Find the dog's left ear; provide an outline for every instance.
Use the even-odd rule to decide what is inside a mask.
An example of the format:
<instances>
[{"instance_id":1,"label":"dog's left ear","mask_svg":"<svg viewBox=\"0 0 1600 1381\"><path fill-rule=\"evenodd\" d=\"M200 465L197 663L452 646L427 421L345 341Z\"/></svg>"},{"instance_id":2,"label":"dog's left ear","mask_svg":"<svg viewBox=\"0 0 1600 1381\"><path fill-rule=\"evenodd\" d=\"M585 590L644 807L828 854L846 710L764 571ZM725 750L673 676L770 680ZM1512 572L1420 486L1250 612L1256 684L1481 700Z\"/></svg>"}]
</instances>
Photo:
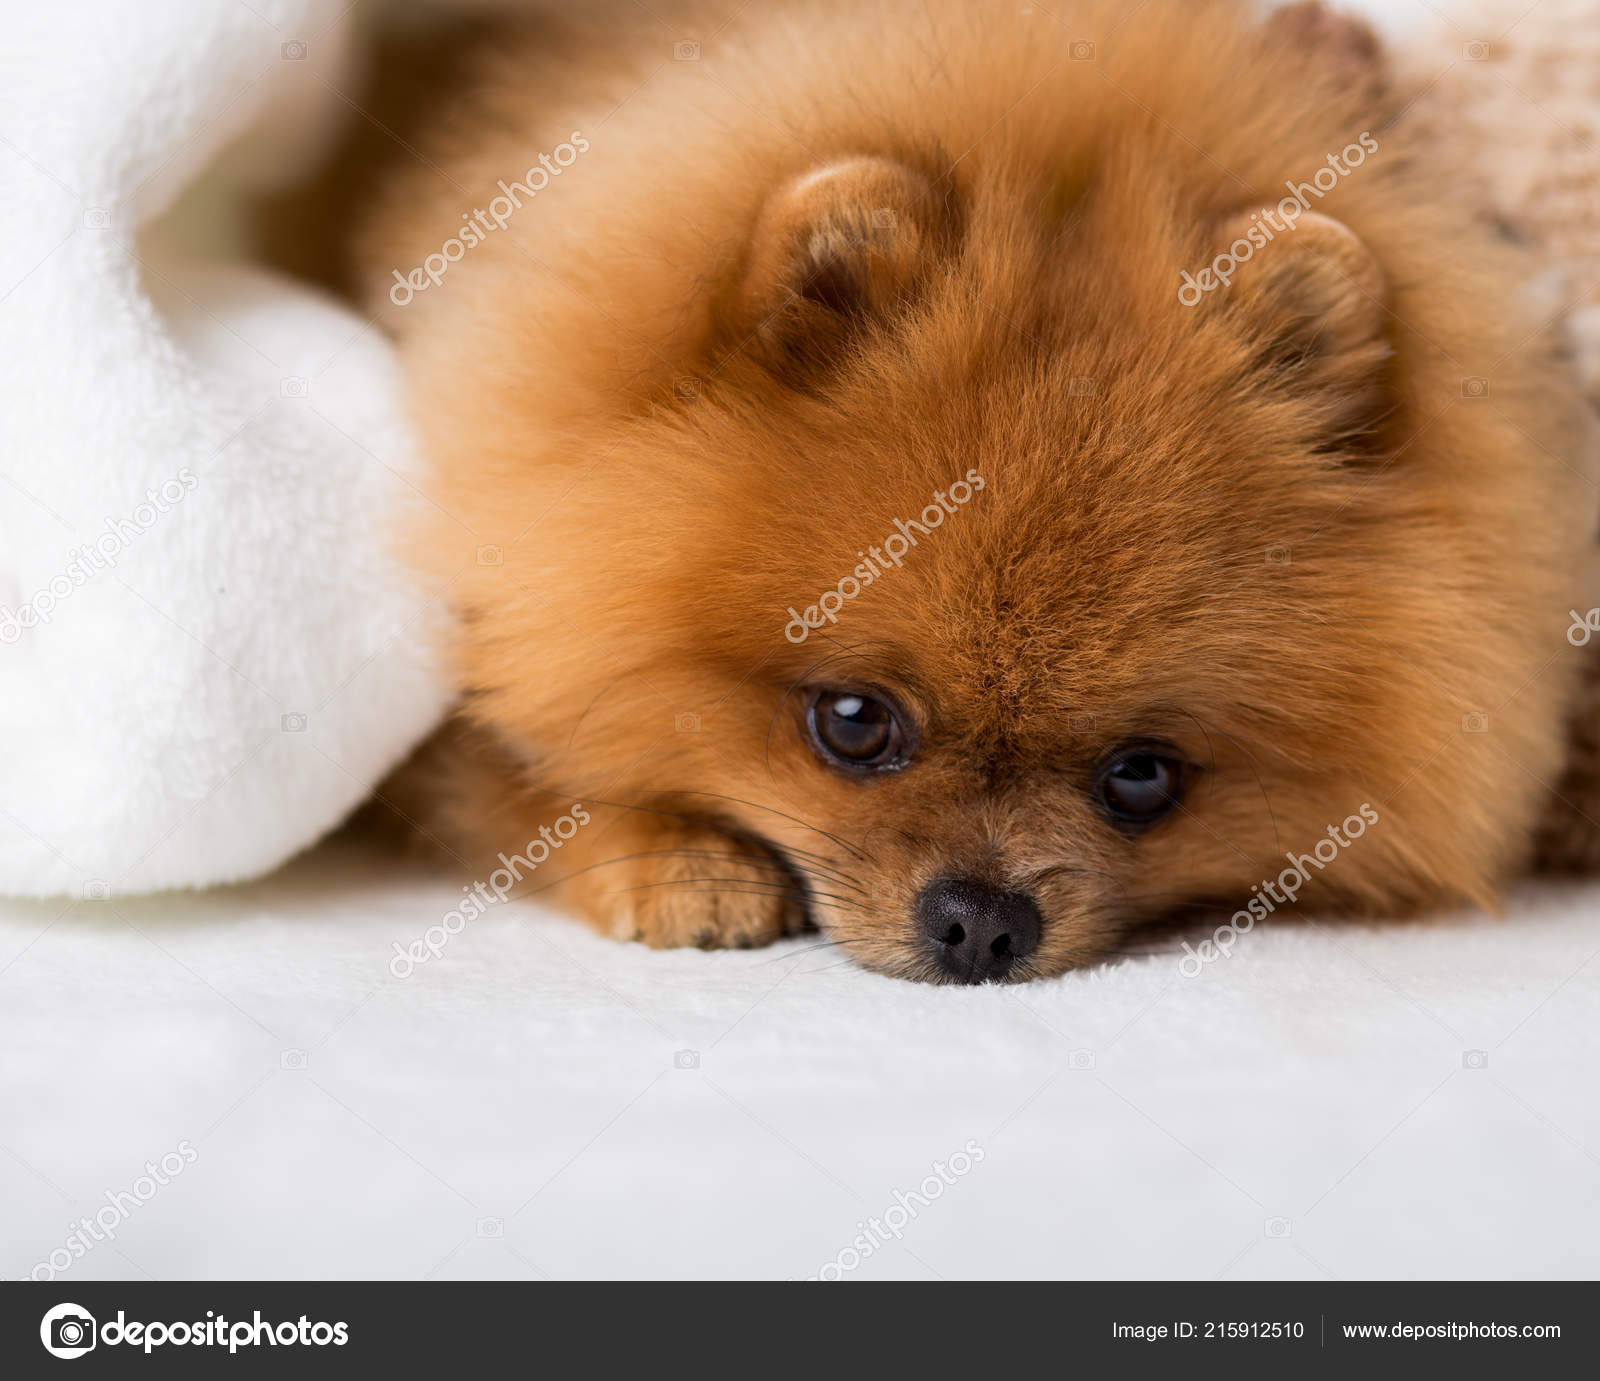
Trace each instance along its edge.
<instances>
[{"instance_id":1,"label":"dog's left ear","mask_svg":"<svg viewBox=\"0 0 1600 1381\"><path fill-rule=\"evenodd\" d=\"M1343 223L1319 212L1305 212L1292 229L1280 230L1239 267L1233 290L1238 294L1254 356L1254 373L1273 388L1287 391L1311 406L1319 426L1318 450L1357 453L1377 448L1376 424L1389 409L1386 366L1393 352L1389 340L1389 291L1384 272L1369 247ZM1223 244L1252 243L1265 237L1261 227L1270 212L1241 213L1226 223L1219 238Z\"/></svg>"},{"instance_id":2,"label":"dog's left ear","mask_svg":"<svg viewBox=\"0 0 1600 1381\"><path fill-rule=\"evenodd\" d=\"M1361 87L1370 96L1382 92L1388 83L1388 64L1383 44L1370 24L1346 13L1332 10L1321 0L1299 0L1275 10L1265 22L1265 32L1270 42L1305 62L1343 87Z\"/></svg>"},{"instance_id":3,"label":"dog's left ear","mask_svg":"<svg viewBox=\"0 0 1600 1381\"><path fill-rule=\"evenodd\" d=\"M946 191L912 166L889 158L863 156L831 163L793 179L771 195L757 217L738 282L724 315L725 349L753 353L788 382L802 384L846 353L853 335L889 318L913 299L920 283L951 240L954 217Z\"/></svg>"}]
</instances>

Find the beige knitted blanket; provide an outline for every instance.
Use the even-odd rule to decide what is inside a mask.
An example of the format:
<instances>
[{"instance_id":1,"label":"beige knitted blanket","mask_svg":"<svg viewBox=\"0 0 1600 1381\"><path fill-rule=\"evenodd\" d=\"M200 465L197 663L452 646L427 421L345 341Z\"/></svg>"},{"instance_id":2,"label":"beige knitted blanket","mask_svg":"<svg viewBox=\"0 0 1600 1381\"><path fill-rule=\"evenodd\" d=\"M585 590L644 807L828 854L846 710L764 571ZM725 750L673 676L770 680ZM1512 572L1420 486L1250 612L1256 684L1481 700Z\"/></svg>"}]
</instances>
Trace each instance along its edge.
<instances>
[{"instance_id":1,"label":"beige knitted blanket","mask_svg":"<svg viewBox=\"0 0 1600 1381\"><path fill-rule=\"evenodd\" d=\"M1489 213L1536 247L1547 267L1531 288L1541 314L1566 333L1588 396L1600 407L1600 0L1481 0L1464 21L1454 12L1432 41L1414 45L1397 57L1398 74L1418 95L1406 117L1420 119ZM1588 644L1588 675L1571 719L1568 767L1554 789L1537 842L1537 862L1546 869L1600 870L1600 638Z\"/></svg>"},{"instance_id":2,"label":"beige knitted blanket","mask_svg":"<svg viewBox=\"0 0 1600 1381\"><path fill-rule=\"evenodd\" d=\"M1538 288L1549 295L1549 317L1564 320L1590 395L1600 402L1600 0L1481 0L1464 21L1454 9L1434 39L1401 54L1400 65L1409 86L1423 89L1411 113L1426 122L1463 176L1474 179L1489 210L1541 248L1551 271Z\"/></svg>"}]
</instances>

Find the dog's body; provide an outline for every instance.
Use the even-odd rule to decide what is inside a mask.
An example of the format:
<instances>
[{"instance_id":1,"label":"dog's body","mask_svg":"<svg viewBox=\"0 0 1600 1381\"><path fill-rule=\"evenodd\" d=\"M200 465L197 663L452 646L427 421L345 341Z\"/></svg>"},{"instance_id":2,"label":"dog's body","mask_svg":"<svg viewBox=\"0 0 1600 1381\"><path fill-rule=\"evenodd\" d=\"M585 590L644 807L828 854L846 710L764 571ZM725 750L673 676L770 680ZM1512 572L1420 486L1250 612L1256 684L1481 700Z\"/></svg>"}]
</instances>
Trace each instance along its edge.
<instances>
[{"instance_id":1,"label":"dog's body","mask_svg":"<svg viewBox=\"0 0 1600 1381\"><path fill-rule=\"evenodd\" d=\"M432 522L412 546L461 611L459 720L406 777L404 810L476 867L517 852L580 802L591 820L547 850L536 882L610 933L655 944L760 944L811 919L866 965L905 977L1022 979L1092 961L1132 927L1193 903L1260 918L1290 901L1384 915L1493 894L1528 859L1557 774L1579 658L1565 636L1595 518L1589 422L1567 369L1521 298L1527 260L1472 211L1408 131L1360 33L1308 11L1262 30L1232 1L1058 6L815 2L670 9L668 22L601 12L587 29L537 26L480 59L373 210L362 243L369 299L397 335L434 476ZM513 213L476 216L512 190Z\"/></svg>"}]
</instances>

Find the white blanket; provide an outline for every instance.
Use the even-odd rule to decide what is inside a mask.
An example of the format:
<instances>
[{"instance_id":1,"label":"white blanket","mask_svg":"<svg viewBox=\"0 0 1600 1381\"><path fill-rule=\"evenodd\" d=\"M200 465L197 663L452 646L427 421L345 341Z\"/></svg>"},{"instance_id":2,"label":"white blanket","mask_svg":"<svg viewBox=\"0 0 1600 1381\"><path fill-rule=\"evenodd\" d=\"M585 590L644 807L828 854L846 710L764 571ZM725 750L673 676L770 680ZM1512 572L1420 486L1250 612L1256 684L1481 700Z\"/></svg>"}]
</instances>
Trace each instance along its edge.
<instances>
[{"instance_id":1,"label":"white blanket","mask_svg":"<svg viewBox=\"0 0 1600 1381\"><path fill-rule=\"evenodd\" d=\"M481 917L405 978L393 950L422 937L460 897L453 880L323 853L251 887L164 898L0 906L0 1276L56 1275L49 1302L72 1299L71 1282L95 1278L737 1276L947 1277L1589 1277L1600 1273L1600 934L1594 890L1525 892L1505 920L1458 916L1427 925L1339 927L1275 921L1190 980L1177 949L1021 988L928 988L873 976L802 939L764 952L658 952L612 942L521 902ZM71 1225L107 1208L103 1238L74 1253ZM192 1154L166 1185L138 1184L148 1162Z\"/></svg>"},{"instance_id":2,"label":"white blanket","mask_svg":"<svg viewBox=\"0 0 1600 1381\"><path fill-rule=\"evenodd\" d=\"M396 507L412 495L414 465L389 348L360 316L292 283L244 266L215 266L156 223L206 166L236 194L300 166L334 120L346 5L332 0L259 0L251 5L193 0L71 0L71 4L8 5L0 45L0 752L0 893L85 896L227 881L269 870L334 826L439 717L446 695L431 654L441 592L420 587L389 552ZM205 208L189 207L181 223L205 221Z\"/></svg>"}]
</instances>

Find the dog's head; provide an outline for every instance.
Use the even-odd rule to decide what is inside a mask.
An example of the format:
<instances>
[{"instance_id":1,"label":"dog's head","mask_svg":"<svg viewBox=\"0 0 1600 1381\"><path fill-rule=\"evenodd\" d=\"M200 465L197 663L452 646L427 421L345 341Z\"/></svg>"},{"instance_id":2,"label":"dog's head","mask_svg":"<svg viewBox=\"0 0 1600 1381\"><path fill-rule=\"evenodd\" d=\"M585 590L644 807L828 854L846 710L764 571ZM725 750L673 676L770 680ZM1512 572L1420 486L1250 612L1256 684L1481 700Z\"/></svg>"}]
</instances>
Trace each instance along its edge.
<instances>
[{"instance_id":1,"label":"dog's head","mask_svg":"<svg viewBox=\"0 0 1600 1381\"><path fill-rule=\"evenodd\" d=\"M1558 761L1568 673L1567 588L1590 523L1576 409L1515 289L1522 261L1414 181L1401 135L1369 130L1357 109L1305 113L1292 81L1252 83L1248 44L1224 54L1256 109L1139 26L1130 57L1045 100L1032 85L1038 58L1009 53L978 90L891 92L926 112L920 140L864 146L856 131L701 174L618 252L584 287L608 302L545 332L538 403L496 378L489 507L481 470L445 501L505 546L504 566L466 578L467 673L484 718L574 791L668 804L769 842L804 884L815 920L865 965L907 977L966 982L1057 973L1102 955L1141 922L1199 907L1242 928L1299 902L1389 912L1458 897L1484 901L1523 854L1529 824ZM974 125L1025 96L1024 113L964 155L951 110ZM540 433L562 441L521 471L515 447Z\"/></svg>"}]
</instances>

